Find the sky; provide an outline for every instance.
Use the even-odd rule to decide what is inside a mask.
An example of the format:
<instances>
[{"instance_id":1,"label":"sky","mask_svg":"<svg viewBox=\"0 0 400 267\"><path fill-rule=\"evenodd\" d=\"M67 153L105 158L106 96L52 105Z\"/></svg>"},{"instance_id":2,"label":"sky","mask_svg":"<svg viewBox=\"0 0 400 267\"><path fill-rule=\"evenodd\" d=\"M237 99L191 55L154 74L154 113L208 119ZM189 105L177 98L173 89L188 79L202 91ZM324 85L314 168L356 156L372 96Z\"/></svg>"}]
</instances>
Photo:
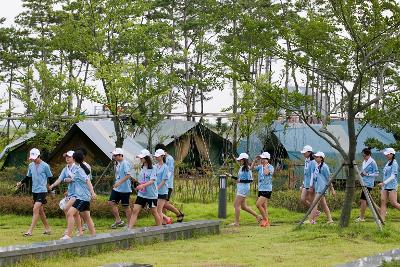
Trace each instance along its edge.
<instances>
[{"instance_id":1,"label":"sky","mask_svg":"<svg viewBox=\"0 0 400 267\"><path fill-rule=\"evenodd\" d=\"M209 95L212 96L212 100L206 102L204 108L205 112L212 113L219 112L223 109L229 107L232 103L233 98L230 89L225 89L223 90L215 90ZM22 0L0 0L1 5L0 12L0 18L6 18L6 22L5 25L8 26L12 24L15 16L23 11L22 4ZM96 104L90 103L86 100L83 106L90 113L92 113ZM4 84L0 86L0 94L1 98L7 98ZM181 104L176 106L175 112L183 112L186 110L184 105ZM15 112L23 112L22 104L15 102L16 107ZM200 110L200 108L197 109Z\"/></svg>"}]
</instances>

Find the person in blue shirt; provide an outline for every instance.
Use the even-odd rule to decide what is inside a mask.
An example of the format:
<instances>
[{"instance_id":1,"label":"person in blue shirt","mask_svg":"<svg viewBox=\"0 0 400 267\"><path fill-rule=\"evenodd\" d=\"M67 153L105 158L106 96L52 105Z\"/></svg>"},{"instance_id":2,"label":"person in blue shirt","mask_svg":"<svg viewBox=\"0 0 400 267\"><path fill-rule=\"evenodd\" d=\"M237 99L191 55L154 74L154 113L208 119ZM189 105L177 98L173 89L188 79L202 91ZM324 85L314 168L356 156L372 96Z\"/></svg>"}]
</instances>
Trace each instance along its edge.
<instances>
[{"instance_id":1,"label":"person in blue shirt","mask_svg":"<svg viewBox=\"0 0 400 267\"><path fill-rule=\"evenodd\" d=\"M93 221L90 215L90 201L96 199L96 195L95 193L89 177L90 171L83 162L84 157L81 151L74 151L73 158L77 167L77 168L72 178L74 185L74 195L76 199L74 203L67 213L67 229L64 235L61 239L64 240L71 239L72 233L74 226L75 218L77 213L80 213L80 215L88 225L89 232L92 236L96 234Z\"/></svg>"},{"instance_id":2,"label":"person in blue shirt","mask_svg":"<svg viewBox=\"0 0 400 267\"><path fill-rule=\"evenodd\" d=\"M81 147L76 150L82 152L82 153L84 157L83 164L87 167L90 172L89 176L90 180L90 184L91 182L93 177L92 176L91 166L90 164L86 162L87 151L86 148L82 147ZM82 218L82 222L81 222L83 226L82 225L83 230L87 230L88 228L87 224L83 221L83 219ZM92 187L94 186L92 185L91 185Z\"/></svg>"},{"instance_id":3,"label":"person in blue shirt","mask_svg":"<svg viewBox=\"0 0 400 267\"><path fill-rule=\"evenodd\" d=\"M271 197L272 191L272 176L274 172L274 167L270 163L271 157L268 152L263 152L261 155L257 156L256 161L253 161L251 168L252 170L254 168L258 173L258 197L256 205L261 214L262 218L260 225L262 227L266 227L270 226L268 215L267 207L268 201ZM261 160L261 164L255 165L259 160Z\"/></svg>"},{"instance_id":4,"label":"person in blue shirt","mask_svg":"<svg viewBox=\"0 0 400 267\"><path fill-rule=\"evenodd\" d=\"M236 159L241 165L239 170L237 179L235 181L237 184L237 191L235 200L234 204L235 212L235 222L230 224L230 226L239 226L240 214L241 209L253 215L257 220L259 224L263 218L255 212L248 206L246 202L246 198L250 192L250 184L253 180L252 175L248 161L249 157L247 153L241 153L237 159Z\"/></svg>"},{"instance_id":5,"label":"person in blue shirt","mask_svg":"<svg viewBox=\"0 0 400 267\"><path fill-rule=\"evenodd\" d=\"M365 148L362 150L362 154L364 159L362 165L361 171L362 181L362 186L365 186L366 188L369 192L373 189L374 185L375 179L379 174L378 168L376 163L375 161L371 156L371 148ZM367 200L363 190L362 192L361 190L360 203L360 216L354 221L359 222L364 222L365 220L365 213L367 206Z\"/></svg>"},{"instance_id":6,"label":"person in blue shirt","mask_svg":"<svg viewBox=\"0 0 400 267\"><path fill-rule=\"evenodd\" d=\"M384 222L386 215L388 198L393 207L400 210L400 205L397 201L398 173L398 164L395 158L395 150L392 148L386 148L383 152L387 160L387 162L383 170L383 181L377 185L381 187L381 207L380 212L382 218Z\"/></svg>"},{"instance_id":7,"label":"person in blue shirt","mask_svg":"<svg viewBox=\"0 0 400 267\"><path fill-rule=\"evenodd\" d=\"M142 208L148 206L155 220L157 226L162 224L162 219L159 214L157 210L157 205L158 193L156 172L151 160L151 154L147 149L143 149L137 157L140 159L142 166L139 175L136 179L140 184L134 189L138 192L134 206L131 218L128 225L128 230L132 228L136 223L139 214Z\"/></svg>"},{"instance_id":8,"label":"person in blue shirt","mask_svg":"<svg viewBox=\"0 0 400 267\"><path fill-rule=\"evenodd\" d=\"M301 152L303 155L305 159L304 164L304 174L303 183L301 187L301 197L300 199L302 203L308 207L309 207L311 203L314 198L315 192L310 190L310 183L313 178L312 178L316 165L316 163L314 159L312 151L312 147L308 145L306 145Z\"/></svg>"},{"instance_id":9,"label":"person in blue shirt","mask_svg":"<svg viewBox=\"0 0 400 267\"><path fill-rule=\"evenodd\" d=\"M168 186L168 193L165 205L164 204L164 209L172 212L176 215L177 219L177 222L182 222L184 218L185 215L170 202L171 197L173 192L174 184L174 158L167 152L166 147L165 145L160 143L155 146L156 150L160 149L164 150L165 154L166 164L168 166L169 174L168 172L169 178L167 182ZM168 224L172 223L172 219L169 217L165 216L164 219L166 224ZM163 213L165 214L165 210Z\"/></svg>"},{"instance_id":10,"label":"person in blue shirt","mask_svg":"<svg viewBox=\"0 0 400 267\"><path fill-rule=\"evenodd\" d=\"M166 200L168 196L168 187L169 171L168 167L165 163L165 154L164 150L160 149L158 149L157 151L156 149L154 156L156 160L157 164L156 163L155 169L157 180L158 197L157 206L157 210L159 215L162 220L165 216L166 217L163 213L164 206L166 202ZM172 220L168 220L168 223L172 223Z\"/></svg>"},{"instance_id":11,"label":"person in blue shirt","mask_svg":"<svg viewBox=\"0 0 400 267\"><path fill-rule=\"evenodd\" d=\"M28 230L24 234L25 237L32 236L32 232L36 226L39 216L45 228L44 234L51 234L50 226L49 226L44 209L44 206L47 202L46 197L48 190L48 180L52 180L52 173L48 164L43 161L40 156L40 151L36 148L31 149L29 154L29 158L32 162L29 164L27 174L25 178L21 181L17 183L17 187L19 187L23 184L31 180L32 184L32 192L34 205L33 210L32 222Z\"/></svg>"},{"instance_id":12,"label":"person in blue shirt","mask_svg":"<svg viewBox=\"0 0 400 267\"><path fill-rule=\"evenodd\" d=\"M130 195L132 191L131 186L131 166L128 161L124 157L124 151L120 148L116 148L112 153L114 158L116 162L115 169L115 180L111 194L108 203L111 207L111 211L115 218L115 222L110 227L114 229L118 227L123 227L125 224L125 222L121 220L118 207L120 201L122 206L125 210L125 214L127 219L128 224L131 217L132 213L130 206Z\"/></svg>"},{"instance_id":13,"label":"person in blue shirt","mask_svg":"<svg viewBox=\"0 0 400 267\"><path fill-rule=\"evenodd\" d=\"M66 193L65 200L63 199L66 203L63 208L66 217L68 211L76 201L75 192L75 188L74 190L75 184L72 178L75 174L78 168L73 158L74 151L69 151L63 154L67 165L61 172L59 177L53 184L49 186L49 191L53 190L53 188L57 186L62 182L66 183L68 184L68 188ZM83 235L83 231L80 214L76 213L75 217L75 221L77 226L78 232L78 236Z\"/></svg>"},{"instance_id":14,"label":"person in blue shirt","mask_svg":"<svg viewBox=\"0 0 400 267\"><path fill-rule=\"evenodd\" d=\"M313 180L310 181L310 190L315 190L315 199L324 194L320 199L319 203L321 204L324 211L327 217L327 223L329 224L334 223L328 206L325 197L326 191L324 192L325 189L328 185L330 178L330 173L329 166L325 162L325 154L322 152L317 152L314 156L317 165L315 168L313 176ZM309 221L312 225L316 223L316 218L320 215L317 209L319 205L316 205L310 215ZM329 186L334 197L336 197L336 193L331 183Z\"/></svg>"}]
</instances>

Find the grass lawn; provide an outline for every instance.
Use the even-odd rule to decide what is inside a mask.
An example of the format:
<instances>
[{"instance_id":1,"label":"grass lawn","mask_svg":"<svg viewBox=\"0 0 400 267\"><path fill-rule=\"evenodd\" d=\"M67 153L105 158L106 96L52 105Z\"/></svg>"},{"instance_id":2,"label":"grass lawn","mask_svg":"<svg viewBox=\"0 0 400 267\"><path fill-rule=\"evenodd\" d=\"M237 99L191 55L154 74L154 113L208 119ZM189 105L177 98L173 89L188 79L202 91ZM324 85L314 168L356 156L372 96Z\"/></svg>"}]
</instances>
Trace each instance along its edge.
<instances>
[{"instance_id":1,"label":"grass lawn","mask_svg":"<svg viewBox=\"0 0 400 267\"><path fill-rule=\"evenodd\" d=\"M302 214L290 212L283 209L271 209L270 214L273 225L268 228L261 228L256 225L255 219L246 213L242 212L240 228L230 228L225 225L233 221L233 209L230 203L228 218L224 224L220 235L201 237L195 239L153 244L144 246L137 246L129 250L112 251L86 257L63 256L43 261L30 261L22 262L19 266L64 266L73 261L74 266L100 266L106 264L122 262L147 263L156 266L329 266L346 262L365 256L400 247L400 223L391 217L398 218L399 213L395 210L390 210L387 220L392 222L385 226L385 231L381 233L377 231L371 218L366 223L358 224L352 223L350 227L344 230L340 229L337 225L326 225L323 214L317 225L307 225L298 230L294 229L295 222L301 218ZM0 245L19 244L60 238L66 224L63 219L49 219L54 231L52 236L45 236L41 235L43 228L40 223L32 238L25 238L21 235L27 228L30 222L30 217L0 216ZM216 219L217 204L184 204L185 219L189 220L208 219ZM110 231L109 225L113 222L109 219L94 218L98 232ZM151 225L153 221L152 216L138 220L138 226ZM334 212L334 219L338 219L339 214ZM354 218L358 216L358 211L354 210ZM251 206L254 207L254 200L250 200Z\"/></svg>"}]
</instances>

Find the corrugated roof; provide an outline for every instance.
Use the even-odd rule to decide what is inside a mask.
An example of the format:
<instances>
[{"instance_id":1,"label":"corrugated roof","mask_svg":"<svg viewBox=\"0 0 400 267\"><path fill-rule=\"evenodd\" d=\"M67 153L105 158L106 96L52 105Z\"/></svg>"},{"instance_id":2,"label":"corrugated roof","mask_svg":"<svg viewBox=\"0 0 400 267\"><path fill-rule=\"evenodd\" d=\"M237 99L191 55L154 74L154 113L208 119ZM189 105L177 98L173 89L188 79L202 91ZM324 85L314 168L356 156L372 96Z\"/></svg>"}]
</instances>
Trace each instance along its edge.
<instances>
[{"instance_id":1,"label":"corrugated roof","mask_svg":"<svg viewBox=\"0 0 400 267\"><path fill-rule=\"evenodd\" d=\"M173 139L183 135L196 126L198 122L179 120L167 120L160 122L155 131L152 141L153 145L158 143L162 143L167 146L175 140ZM148 141L148 131L144 129L144 131L135 137L134 140L139 143L144 147L147 147Z\"/></svg>"},{"instance_id":2,"label":"corrugated roof","mask_svg":"<svg viewBox=\"0 0 400 267\"><path fill-rule=\"evenodd\" d=\"M290 158L297 158L300 156L300 152L304 145L308 144L313 147L314 152L319 151L330 154L337 154L338 152L334 149L323 139L316 134L305 123L288 123L286 129L284 124L276 122L273 125L273 132L288 153ZM359 135L356 150L359 154L365 146L364 142L365 142L367 138L374 137L385 143L389 144L395 142L393 135L382 129L367 125ZM334 121L333 123L327 126L327 129L337 137L342 147L347 151L349 146L349 141L346 121ZM260 153L263 148L263 141L259 138L257 134L253 133L250 138L249 150L251 158ZM246 140L242 138L238 149L238 153L243 152L246 146ZM318 131L323 125L314 123L312 127ZM358 123L356 123L356 129L360 129L362 126ZM380 152L375 149L375 153Z\"/></svg>"},{"instance_id":3,"label":"corrugated roof","mask_svg":"<svg viewBox=\"0 0 400 267\"><path fill-rule=\"evenodd\" d=\"M86 120L76 124L107 156L111 159L112 155L111 153L115 147L116 136L113 122L110 120L96 120L98 121L90 120ZM135 158L144 147L137 142L131 137L127 136L125 139L123 144L124 156L133 161Z\"/></svg>"}]
</instances>

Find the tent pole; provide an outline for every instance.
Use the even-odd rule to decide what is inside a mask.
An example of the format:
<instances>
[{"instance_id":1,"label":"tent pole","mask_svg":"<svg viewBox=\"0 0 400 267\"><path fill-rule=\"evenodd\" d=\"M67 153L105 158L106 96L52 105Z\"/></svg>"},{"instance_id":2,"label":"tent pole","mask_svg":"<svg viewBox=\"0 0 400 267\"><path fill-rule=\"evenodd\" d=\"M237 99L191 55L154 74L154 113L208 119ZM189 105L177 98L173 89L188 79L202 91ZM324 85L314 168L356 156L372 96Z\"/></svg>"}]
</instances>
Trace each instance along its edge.
<instances>
[{"instance_id":1,"label":"tent pole","mask_svg":"<svg viewBox=\"0 0 400 267\"><path fill-rule=\"evenodd\" d=\"M103 177L107 171L109 167L110 167L112 162L113 162L113 160L112 158L108 164L99 178L96 183L93 187L93 189L96 188L96 187Z\"/></svg>"}]
</instances>

